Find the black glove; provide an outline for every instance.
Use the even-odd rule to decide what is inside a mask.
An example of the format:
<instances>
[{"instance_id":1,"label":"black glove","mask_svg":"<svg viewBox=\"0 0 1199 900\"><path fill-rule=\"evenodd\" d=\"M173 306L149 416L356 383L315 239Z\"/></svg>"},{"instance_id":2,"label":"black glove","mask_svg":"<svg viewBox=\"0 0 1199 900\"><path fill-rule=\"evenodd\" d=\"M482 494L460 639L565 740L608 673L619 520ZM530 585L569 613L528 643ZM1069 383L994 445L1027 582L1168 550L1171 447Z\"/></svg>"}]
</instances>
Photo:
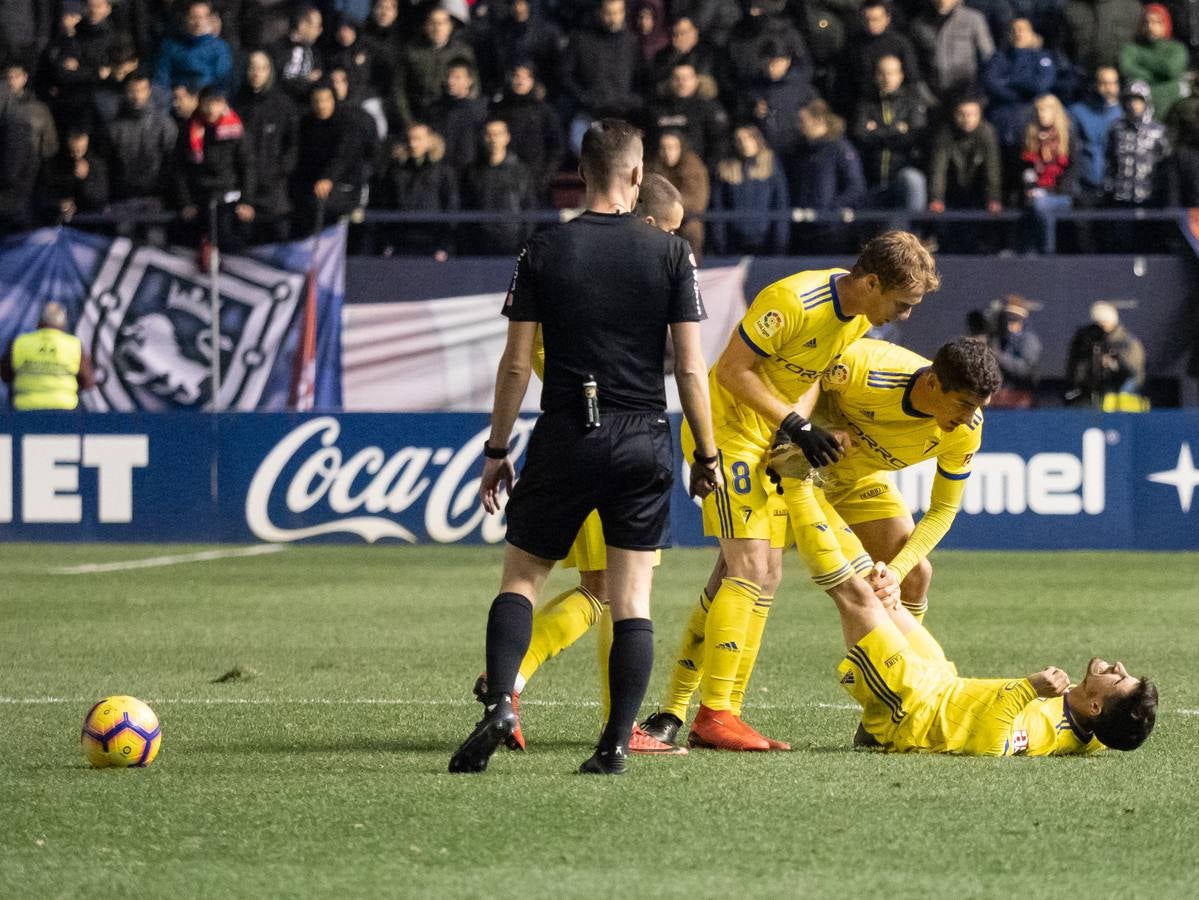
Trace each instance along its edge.
<instances>
[{"instance_id":1,"label":"black glove","mask_svg":"<svg viewBox=\"0 0 1199 900\"><path fill-rule=\"evenodd\" d=\"M835 437L827 431L818 427L793 411L782 422L779 428L802 452L804 456L813 467L820 467L836 461L842 456L842 449Z\"/></svg>"}]
</instances>

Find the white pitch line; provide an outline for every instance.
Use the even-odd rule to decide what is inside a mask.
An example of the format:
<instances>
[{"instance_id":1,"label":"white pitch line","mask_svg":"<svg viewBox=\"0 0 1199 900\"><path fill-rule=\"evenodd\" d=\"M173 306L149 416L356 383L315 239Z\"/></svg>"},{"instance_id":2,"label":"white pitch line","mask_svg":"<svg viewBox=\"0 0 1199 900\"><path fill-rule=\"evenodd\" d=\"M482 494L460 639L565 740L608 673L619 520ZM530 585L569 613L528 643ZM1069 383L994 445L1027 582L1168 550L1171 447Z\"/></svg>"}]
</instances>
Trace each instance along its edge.
<instances>
[{"instance_id":1,"label":"white pitch line","mask_svg":"<svg viewBox=\"0 0 1199 900\"><path fill-rule=\"evenodd\" d=\"M277 553L285 549L285 545L268 544L238 548L202 551L188 554L167 555L134 560L104 563L93 563L49 569L49 574L60 575L76 575L102 573L159 567L229 558L250 557Z\"/></svg>"},{"instance_id":2,"label":"white pitch line","mask_svg":"<svg viewBox=\"0 0 1199 900\"><path fill-rule=\"evenodd\" d=\"M246 705L250 706L283 705L322 706L458 706L469 703L466 698L449 699L363 698L193 698L151 699L149 703L167 705ZM93 698L38 697L0 697L0 705L31 705L87 704L94 702ZM760 710L780 710L810 708L855 711L860 708L855 704L817 702L792 704L752 704L752 708ZM522 706L593 708L601 705L595 701L567 701L530 699L521 701ZM1165 709L1168 714L1190 717L1199 716L1199 709Z\"/></svg>"},{"instance_id":3,"label":"white pitch line","mask_svg":"<svg viewBox=\"0 0 1199 900\"><path fill-rule=\"evenodd\" d=\"M148 703L166 705L240 705L255 706L278 705L323 706L421 706L454 707L469 703L466 698L450 699L352 698L198 698L148 699ZM88 698L42 697L0 697L0 705L42 705L87 704L95 701ZM853 704L802 703L793 705L773 704L753 704L753 709L764 710L814 708L845 710L856 710L860 707ZM522 706L580 708L595 708L601 705L596 701L535 700L522 701Z\"/></svg>"}]
</instances>

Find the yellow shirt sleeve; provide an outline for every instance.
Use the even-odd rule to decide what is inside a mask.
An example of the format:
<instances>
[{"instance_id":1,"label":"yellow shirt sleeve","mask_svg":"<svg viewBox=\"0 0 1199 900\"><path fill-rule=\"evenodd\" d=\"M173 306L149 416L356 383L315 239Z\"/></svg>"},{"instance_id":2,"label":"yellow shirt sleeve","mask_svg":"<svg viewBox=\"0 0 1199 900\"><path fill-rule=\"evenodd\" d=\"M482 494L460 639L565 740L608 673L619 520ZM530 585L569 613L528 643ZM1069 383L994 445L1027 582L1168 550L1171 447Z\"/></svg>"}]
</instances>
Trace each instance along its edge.
<instances>
[{"instance_id":1,"label":"yellow shirt sleeve","mask_svg":"<svg viewBox=\"0 0 1199 900\"><path fill-rule=\"evenodd\" d=\"M915 528L902 549L888 565L895 573L901 582L913 568L934 549L950 528L960 507L966 483L964 475L958 478L947 476L939 467L932 486L929 508Z\"/></svg>"},{"instance_id":2,"label":"yellow shirt sleeve","mask_svg":"<svg viewBox=\"0 0 1199 900\"><path fill-rule=\"evenodd\" d=\"M535 335L531 359L531 366L538 379L544 382L545 350L541 325L538 323Z\"/></svg>"},{"instance_id":3,"label":"yellow shirt sleeve","mask_svg":"<svg viewBox=\"0 0 1199 900\"><path fill-rule=\"evenodd\" d=\"M793 291L775 284L767 287L757 296L738 327L739 336L761 357L771 357L803 330L805 314L802 306L797 302Z\"/></svg>"},{"instance_id":4,"label":"yellow shirt sleeve","mask_svg":"<svg viewBox=\"0 0 1199 900\"><path fill-rule=\"evenodd\" d=\"M996 702L990 707L984 720L979 721L987 728L986 739L978 755L1001 756L1024 754L1029 750L1025 736L1029 733L1020 727L1022 716L1029 704L1038 698L1031 683L1026 677L1010 684L1009 688L998 693ZM1037 731L1036 738L1039 746L1048 737ZM1028 724L1039 723L1040 718L1033 716Z\"/></svg>"},{"instance_id":5,"label":"yellow shirt sleeve","mask_svg":"<svg viewBox=\"0 0 1199 900\"><path fill-rule=\"evenodd\" d=\"M969 425L960 427L966 429L964 440L956 440L937 456L938 474L942 474L951 479L965 479L970 473L974 457L981 446L983 429L982 413L976 411Z\"/></svg>"},{"instance_id":6,"label":"yellow shirt sleeve","mask_svg":"<svg viewBox=\"0 0 1199 900\"><path fill-rule=\"evenodd\" d=\"M967 479L971 471L974 457L981 445L982 433L982 413L977 413L968 428L966 440L955 442L937 457L937 469L932 488L929 507L902 549L888 565L901 580L924 558L931 552L952 526L961 505Z\"/></svg>"}]
</instances>

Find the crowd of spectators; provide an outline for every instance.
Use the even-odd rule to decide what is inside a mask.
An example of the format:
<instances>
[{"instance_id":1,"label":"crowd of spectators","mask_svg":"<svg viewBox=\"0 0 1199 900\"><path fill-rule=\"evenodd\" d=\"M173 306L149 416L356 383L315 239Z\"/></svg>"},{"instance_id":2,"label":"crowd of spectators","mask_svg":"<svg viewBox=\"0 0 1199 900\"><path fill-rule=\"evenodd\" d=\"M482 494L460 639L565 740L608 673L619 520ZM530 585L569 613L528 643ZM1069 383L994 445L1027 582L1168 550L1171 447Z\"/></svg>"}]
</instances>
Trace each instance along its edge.
<instances>
[{"instance_id":1,"label":"crowd of spectators","mask_svg":"<svg viewBox=\"0 0 1199 900\"><path fill-rule=\"evenodd\" d=\"M0 233L69 221L83 213L108 211L117 218L174 213L179 235L194 237L216 226L225 243L274 241L311 232L318 224L363 208L422 212L474 210L503 214L567 203L574 156L589 121L609 115L631 119L645 130L647 166L680 188L688 216L682 231L699 253L771 253L804 246L835 249L853 236L840 224L793 225L761 214L800 207L822 210L877 208L903 215L959 209L1026 211L1018 249L1053 252L1056 217L1071 209L1199 205L1199 96L1191 95L1199 48L1199 0L1142 4L1134 0L447 0L0 0L0 49L6 72L0 92ZM384 249L406 253L512 253L528 233L527 225L495 217L474 227L390 225L380 231ZM938 232L942 245L975 246L981 234L956 224ZM734 220L701 221L709 210L746 214Z\"/></svg>"}]
</instances>

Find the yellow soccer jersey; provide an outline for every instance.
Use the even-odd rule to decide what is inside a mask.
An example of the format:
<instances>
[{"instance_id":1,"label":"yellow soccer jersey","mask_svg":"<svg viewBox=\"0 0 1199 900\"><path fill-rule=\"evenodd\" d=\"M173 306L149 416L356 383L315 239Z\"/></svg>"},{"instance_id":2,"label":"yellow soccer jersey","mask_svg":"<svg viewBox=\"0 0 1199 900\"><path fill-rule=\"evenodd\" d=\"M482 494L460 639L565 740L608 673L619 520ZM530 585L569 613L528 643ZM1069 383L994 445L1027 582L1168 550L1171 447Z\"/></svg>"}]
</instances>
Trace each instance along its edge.
<instances>
[{"instance_id":1,"label":"yellow soccer jersey","mask_svg":"<svg viewBox=\"0 0 1199 900\"><path fill-rule=\"evenodd\" d=\"M871 323L863 316L848 316L843 313L837 293L836 280L847 273L843 268L800 272L769 285L758 294L738 327L737 334L760 358L758 373L786 403L793 404L818 380L831 361L869 329ZM710 381L714 425L718 432L746 424L748 410L741 409L733 396L719 384L713 371ZM773 430L767 427L766 446L773 437Z\"/></svg>"},{"instance_id":2,"label":"yellow soccer jersey","mask_svg":"<svg viewBox=\"0 0 1199 900\"><path fill-rule=\"evenodd\" d=\"M540 323L536 329L531 359L531 366L534 373L540 381L544 381L545 353L544 342Z\"/></svg>"},{"instance_id":3,"label":"yellow soccer jersey","mask_svg":"<svg viewBox=\"0 0 1199 900\"><path fill-rule=\"evenodd\" d=\"M855 446L839 461L823 470L827 495L834 498L840 486L847 488L874 472L899 470L931 458L938 460L938 475L950 480L964 480L969 474L973 458L982 443L982 414L978 411L969 424L945 433L932 418L913 409L909 398L918 375L931 365L929 360L905 348L882 341L862 339L848 347L821 375L822 394L816 415L834 427L849 431Z\"/></svg>"},{"instance_id":4,"label":"yellow soccer jersey","mask_svg":"<svg viewBox=\"0 0 1199 900\"><path fill-rule=\"evenodd\" d=\"M1028 703L1021 711L1004 740L1001 755L1053 756L1091 754L1106 749L1100 741L1080 727L1072 715L1065 696L1049 698L1037 698Z\"/></svg>"},{"instance_id":5,"label":"yellow soccer jersey","mask_svg":"<svg viewBox=\"0 0 1199 900\"><path fill-rule=\"evenodd\" d=\"M919 626L905 635L889 620L874 629L850 649L838 669L841 685L859 702L863 711L862 724L887 750L903 752L919 751L977 756L1035 756L1089 754L1102 750L1104 746L1075 723L1064 697L1039 698L1028 679L979 679L958 677L939 645L926 630Z\"/></svg>"}]
</instances>

